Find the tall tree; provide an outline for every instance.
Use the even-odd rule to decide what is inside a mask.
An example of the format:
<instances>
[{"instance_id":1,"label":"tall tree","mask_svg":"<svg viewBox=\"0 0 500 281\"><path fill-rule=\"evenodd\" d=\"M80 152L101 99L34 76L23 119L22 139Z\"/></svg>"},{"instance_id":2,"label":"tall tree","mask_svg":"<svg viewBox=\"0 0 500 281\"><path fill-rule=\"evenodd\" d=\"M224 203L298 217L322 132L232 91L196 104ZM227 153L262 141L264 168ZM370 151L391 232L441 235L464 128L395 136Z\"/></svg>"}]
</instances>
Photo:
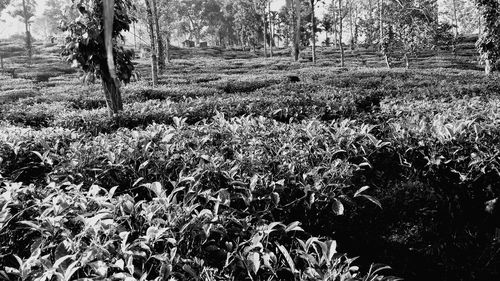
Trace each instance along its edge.
<instances>
[{"instance_id":1,"label":"tall tree","mask_svg":"<svg viewBox=\"0 0 500 281\"><path fill-rule=\"evenodd\" d=\"M273 27L273 21L271 7L271 0L268 0L268 13L269 31L269 39L270 53L270 57L273 57L273 46L274 42Z\"/></svg>"},{"instance_id":2,"label":"tall tree","mask_svg":"<svg viewBox=\"0 0 500 281\"><path fill-rule=\"evenodd\" d=\"M159 28L160 32L163 37L164 47L164 56L166 63L170 63L171 56L170 53L170 42L172 34L176 24L179 20L176 12L178 9L179 2L175 0L162 0L157 3L158 7L157 11L159 18Z\"/></svg>"},{"instance_id":3,"label":"tall tree","mask_svg":"<svg viewBox=\"0 0 500 281\"><path fill-rule=\"evenodd\" d=\"M158 67L157 52L156 45L155 30L154 25L155 27L153 12L150 0L145 0L147 17L149 34L150 36L151 58L151 65L152 79L153 87L156 87L158 83Z\"/></svg>"},{"instance_id":4,"label":"tall tree","mask_svg":"<svg viewBox=\"0 0 500 281\"><path fill-rule=\"evenodd\" d=\"M378 4L379 20L379 25L378 23L379 31L379 48L382 52L383 47L384 35L383 16L383 12L384 0L379 0Z\"/></svg>"},{"instance_id":5,"label":"tall tree","mask_svg":"<svg viewBox=\"0 0 500 281\"><path fill-rule=\"evenodd\" d=\"M31 66L32 54L33 50L32 49L32 39L30 30L30 26L31 20L34 16L35 12L36 2L33 0L22 0L21 2L17 2L15 8L10 13L12 17L19 17L22 19L25 26L26 46L29 63Z\"/></svg>"},{"instance_id":6,"label":"tall tree","mask_svg":"<svg viewBox=\"0 0 500 281\"><path fill-rule=\"evenodd\" d=\"M312 37L311 36L312 43L312 47L311 45L312 51L312 59L313 63L316 63L316 26L315 9L315 5L320 1L318 0L309 0L309 3L311 7L311 23L312 23L311 27Z\"/></svg>"},{"instance_id":7,"label":"tall tree","mask_svg":"<svg viewBox=\"0 0 500 281\"><path fill-rule=\"evenodd\" d=\"M267 42L268 27L267 24L267 8L269 0L253 0L253 3L255 11L259 16L261 19L263 26L263 39L264 55L266 58L268 53Z\"/></svg>"},{"instance_id":8,"label":"tall tree","mask_svg":"<svg viewBox=\"0 0 500 281\"><path fill-rule=\"evenodd\" d=\"M490 75L500 58L500 47L498 43L500 40L500 5L497 0L475 0L484 20L484 27L481 36L476 44L476 46L481 56L481 59L485 66L485 74Z\"/></svg>"},{"instance_id":9,"label":"tall tree","mask_svg":"<svg viewBox=\"0 0 500 281\"><path fill-rule=\"evenodd\" d=\"M481 29L480 30L480 25L478 20L481 16L478 9L475 5L475 1L465 0L442 0L441 4L442 3L439 7L440 21L448 23L454 25L454 32L456 35L463 34L479 33Z\"/></svg>"},{"instance_id":10,"label":"tall tree","mask_svg":"<svg viewBox=\"0 0 500 281\"><path fill-rule=\"evenodd\" d=\"M166 67L165 57L164 44L163 35L160 29L159 20L160 14L159 16L158 9L157 0L151 0L152 13L154 24L156 35L156 39L158 55L158 68L160 72L164 71Z\"/></svg>"},{"instance_id":11,"label":"tall tree","mask_svg":"<svg viewBox=\"0 0 500 281\"><path fill-rule=\"evenodd\" d=\"M87 6L78 4L77 7L81 16L67 24L62 26L63 30L68 31L67 42L63 54L68 62L80 65L85 72L90 72L99 74L101 78L109 115L116 116L123 108L119 83L120 80L126 83L130 81L134 67L131 61L133 52L126 50L117 44L118 39L122 39L121 32L129 30L131 24L135 19L130 16L130 11L133 7L131 0L114 0L113 2L106 0L95 0Z\"/></svg>"},{"instance_id":12,"label":"tall tree","mask_svg":"<svg viewBox=\"0 0 500 281\"><path fill-rule=\"evenodd\" d=\"M344 67L345 65L344 50L342 39L343 39L343 18L344 18L342 6L342 0L338 0L338 5L339 23L339 43L340 47L341 63L341 67Z\"/></svg>"},{"instance_id":13,"label":"tall tree","mask_svg":"<svg viewBox=\"0 0 500 281\"><path fill-rule=\"evenodd\" d=\"M293 3L293 12L295 24L294 25L294 31L293 52L293 58L296 62L297 61L299 60L300 50L300 42L301 36L300 32L301 22L301 1L299 0L293 0L292 5Z\"/></svg>"},{"instance_id":14,"label":"tall tree","mask_svg":"<svg viewBox=\"0 0 500 281\"><path fill-rule=\"evenodd\" d=\"M436 14L436 0L419 1L411 0L390 0L383 6L386 13L386 33L383 39L382 51L388 59L392 54L392 50L401 50L403 54L403 58L408 69L409 65L409 55L417 56L418 51L426 48L430 49L436 45L437 32L440 37L449 31L445 28L436 28L438 25Z\"/></svg>"},{"instance_id":15,"label":"tall tree","mask_svg":"<svg viewBox=\"0 0 500 281\"><path fill-rule=\"evenodd\" d=\"M45 3L45 8L42 14L35 18L32 30L33 33L43 33L46 38L57 35L61 33L60 26L61 22L67 22L75 19L78 17L78 13L69 4L67 0L47 0Z\"/></svg>"}]
</instances>

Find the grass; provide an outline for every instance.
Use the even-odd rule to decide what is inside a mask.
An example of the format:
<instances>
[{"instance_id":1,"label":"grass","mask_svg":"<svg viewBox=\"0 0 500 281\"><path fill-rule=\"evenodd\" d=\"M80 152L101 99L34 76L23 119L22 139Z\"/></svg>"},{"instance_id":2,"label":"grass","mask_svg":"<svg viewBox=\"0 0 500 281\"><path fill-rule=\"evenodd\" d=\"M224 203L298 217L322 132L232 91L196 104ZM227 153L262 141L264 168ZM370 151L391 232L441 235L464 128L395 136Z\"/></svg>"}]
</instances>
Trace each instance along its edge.
<instances>
[{"instance_id":1,"label":"grass","mask_svg":"<svg viewBox=\"0 0 500 281\"><path fill-rule=\"evenodd\" d=\"M217 276L223 279L268 278L274 273L277 280L292 280L294 266L305 281L306 272L330 273L336 270L351 274L348 257L333 255L327 263L328 249L359 257L357 263L366 273L372 261L391 265L393 274L409 280L495 280L500 274L499 244L493 240L496 226L484 209L484 202L500 195L499 129L500 117L499 76L484 77L468 52L453 56L447 53L412 61L412 69L381 69L382 60L372 49L347 54L347 68L337 68L336 52L324 48L316 65L309 62L290 62L285 51L265 60L247 52L207 49L195 54L179 49L155 89L149 83L146 61L138 61L138 68L147 79L123 86L124 112L117 120L108 118L99 85L82 86L73 72L49 57L43 69L36 66L45 60L37 60L30 70L18 56L9 60L9 65L18 68L16 79L7 73L0 74L0 173L3 177L0 204L9 210L10 222L0 221L0 261L12 268L19 268L11 254L17 254L21 260L36 259L36 247L51 267L58 258L66 257L80 267L74 276L110 278L119 273L128 276L154 278L162 274L159 269L169 264L172 277L184 280ZM135 272L113 265L120 262L134 264ZM95 221L87 212L101 212L107 219ZM318 252L303 246L317 238ZM16 250L20 243L30 243L34 250ZM66 237L76 243L63 253ZM158 256L172 251L175 258L168 261ZM40 52L56 52L53 47L41 48ZM94 256L95 261L83 263L85 256ZM299 83L289 81L290 76L300 77ZM38 74L48 72L51 77L41 79ZM129 253L116 245L134 249ZM43 274L34 267L30 274ZM232 262L219 264L229 256ZM263 231L274 226L276 231ZM45 222L47 214L53 221ZM68 265L53 270L68 269Z\"/></svg>"}]
</instances>

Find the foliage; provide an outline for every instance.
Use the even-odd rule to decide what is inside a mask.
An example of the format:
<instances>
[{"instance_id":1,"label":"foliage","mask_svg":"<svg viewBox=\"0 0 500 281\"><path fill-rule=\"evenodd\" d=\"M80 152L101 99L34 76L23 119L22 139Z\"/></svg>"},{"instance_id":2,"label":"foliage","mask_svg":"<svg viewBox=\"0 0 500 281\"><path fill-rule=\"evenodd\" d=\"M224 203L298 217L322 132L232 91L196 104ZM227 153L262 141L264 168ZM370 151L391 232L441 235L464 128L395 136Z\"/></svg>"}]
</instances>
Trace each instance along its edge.
<instances>
[{"instance_id":1,"label":"foliage","mask_svg":"<svg viewBox=\"0 0 500 281\"><path fill-rule=\"evenodd\" d=\"M500 57L500 49L498 48L498 44L500 37L499 22L499 5L497 1L483 0L476 0L476 3L479 8L481 14L485 21L484 26L484 30L481 36L477 42L476 46L478 50L481 55L481 60L487 64L486 71L487 75L491 70L495 66Z\"/></svg>"},{"instance_id":2,"label":"foliage","mask_svg":"<svg viewBox=\"0 0 500 281\"><path fill-rule=\"evenodd\" d=\"M497 223L484 209L484 203L500 196L499 155L499 85L497 77L483 77L479 71L448 69L362 69L347 71L327 65L295 64L284 58L240 60L197 58L193 60L176 60L160 78L160 87L154 88L144 81L123 86L126 111L118 118L108 118L96 86L81 87L71 74L41 84L0 73L0 90L19 97L0 106L0 173L3 177L0 189L0 264L8 267L8 279L14 279L21 266L12 253L19 257L30 277L61 273L76 261L73 278L117 278L154 279L161 276L179 279L268 279L289 280L316 280L329 274L356 274L354 280L378 280L384 266L369 265L373 262L391 264L394 274L410 280L497 280L499 275L498 241L494 240ZM289 83L288 75L300 76L300 82ZM36 92L22 98L22 89L32 89ZM345 255L360 257L353 263ZM41 266L28 268L31 261Z\"/></svg>"},{"instance_id":3,"label":"foliage","mask_svg":"<svg viewBox=\"0 0 500 281\"><path fill-rule=\"evenodd\" d=\"M10 4L10 0L0 0L0 13Z\"/></svg>"},{"instance_id":4,"label":"foliage","mask_svg":"<svg viewBox=\"0 0 500 281\"><path fill-rule=\"evenodd\" d=\"M438 32L448 32L448 30L444 30L437 25L437 16L435 12L437 8L437 2L433 0L428 1L390 1L384 6L388 19L386 24L382 46L384 54L389 57L394 56L394 50L400 50L407 61L408 55L417 55L417 50L433 48L436 44L436 37L444 37Z\"/></svg>"},{"instance_id":5,"label":"foliage","mask_svg":"<svg viewBox=\"0 0 500 281\"><path fill-rule=\"evenodd\" d=\"M35 14L36 8L36 1L32 0L26 0L26 15L24 12L22 1L18 0L14 1L15 6L14 9L9 12L12 17L19 17L23 19L23 22L26 18L26 21L31 21Z\"/></svg>"},{"instance_id":6,"label":"foliage","mask_svg":"<svg viewBox=\"0 0 500 281\"><path fill-rule=\"evenodd\" d=\"M62 27L68 34L64 51L65 60L81 67L86 72L92 72L102 76L104 70L107 72L104 41L104 23L102 1L96 1L87 6L79 5L80 17L74 21L69 23L65 23ZM133 52L126 50L118 44L117 40L121 38L120 32L129 30L130 25L134 19L129 16L128 11L133 8L131 0L119 0L115 2L115 15L113 27L113 37L115 41L113 48L114 56L117 68L117 74L119 79L125 82L129 82L131 78L134 67L131 61Z\"/></svg>"}]
</instances>

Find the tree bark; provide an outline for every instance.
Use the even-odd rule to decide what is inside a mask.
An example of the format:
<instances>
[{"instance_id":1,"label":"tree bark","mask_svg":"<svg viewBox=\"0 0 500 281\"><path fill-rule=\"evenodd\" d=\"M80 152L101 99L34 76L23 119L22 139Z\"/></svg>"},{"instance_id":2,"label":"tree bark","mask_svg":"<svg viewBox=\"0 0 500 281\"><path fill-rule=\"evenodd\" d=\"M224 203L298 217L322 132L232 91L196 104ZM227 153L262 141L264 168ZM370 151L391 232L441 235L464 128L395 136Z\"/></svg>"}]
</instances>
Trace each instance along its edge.
<instances>
[{"instance_id":1,"label":"tree bark","mask_svg":"<svg viewBox=\"0 0 500 281\"><path fill-rule=\"evenodd\" d=\"M105 65L101 65L101 74L102 86L105 94L106 102L108 110L108 115L111 117L116 116L119 112L123 110L123 105L121 95L121 93L117 79L112 78L109 70L109 66L104 64Z\"/></svg>"},{"instance_id":2,"label":"tree bark","mask_svg":"<svg viewBox=\"0 0 500 281\"><path fill-rule=\"evenodd\" d=\"M342 20L343 22L342 11L342 0L338 0L339 10L339 41L341 60L341 67L345 67L344 50L342 39L343 31L343 27Z\"/></svg>"},{"instance_id":3,"label":"tree bark","mask_svg":"<svg viewBox=\"0 0 500 281\"><path fill-rule=\"evenodd\" d=\"M374 21L373 20L373 5L372 1L374 0L370 0L368 1L369 15L369 21L370 23L368 27L367 33L367 39L366 39L369 46L372 46L373 40L373 27L372 25Z\"/></svg>"},{"instance_id":4,"label":"tree bark","mask_svg":"<svg viewBox=\"0 0 500 281\"><path fill-rule=\"evenodd\" d=\"M492 64L490 59L486 59L485 62L485 73L487 76L491 75L492 71Z\"/></svg>"},{"instance_id":5,"label":"tree bark","mask_svg":"<svg viewBox=\"0 0 500 281\"><path fill-rule=\"evenodd\" d=\"M354 36L353 19L353 13L352 0L350 0L349 3L349 16L350 40L350 47L351 53L353 52L354 48Z\"/></svg>"},{"instance_id":6,"label":"tree bark","mask_svg":"<svg viewBox=\"0 0 500 281\"><path fill-rule=\"evenodd\" d=\"M455 28L455 38L459 37L458 36L458 20L457 15L456 0L453 0L452 4L453 4L454 20L455 26L454 30Z\"/></svg>"},{"instance_id":7,"label":"tree bark","mask_svg":"<svg viewBox=\"0 0 500 281\"><path fill-rule=\"evenodd\" d=\"M273 26L271 12L271 2L272 1L268 0L268 11L269 27L270 41L269 39L270 53L270 57L273 57L273 45L274 41L273 32Z\"/></svg>"},{"instance_id":8,"label":"tree bark","mask_svg":"<svg viewBox=\"0 0 500 281\"><path fill-rule=\"evenodd\" d=\"M132 23L133 25L134 41L134 50L137 50L137 42L136 27L135 22Z\"/></svg>"},{"instance_id":9,"label":"tree bark","mask_svg":"<svg viewBox=\"0 0 500 281\"><path fill-rule=\"evenodd\" d=\"M315 1L317 0L310 0L311 8L311 13L312 31L312 62L315 63L316 63L316 30L315 25L316 27L315 14Z\"/></svg>"},{"instance_id":10,"label":"tree bark","mask_svg":"<svg viewBox=\"0 0 500 281\"><path fill-rule=\"evenodd\" d=\"M390 70L391 66L389 60L389 56L386 54L384 54L384 57L387 68L389 68Z\"/></svg>"},{"instance_id":11,"label":"tree bark","mask_svg":"<svg viewBox=\"0 0 500 281\"><path fill-rule=\"evenodd\" d=\"M379 36L379 49L382 50L383 48L383 39L384 35L383 28L383 0L379 0Z\"/></svg>"},{"instance_id":12,"label":"tree bark","mask_svg":"<svg viewBox=\"0 0 500 281\"><path fill-rule=\"evenodd\" d=\"M151 61L152 79L153 87L156 87L158 83L158 63L156 53L156 46L155 37L154 26L153 15L151 7L149 0L145 0L146 6L147 15L149 32L151 44L150 43L151 49Z\"/></svg>"},{"instance_id":13,"label":"tree bark","mask_svg":"<svg viewBox=\"0 0 500 281\"><path fill-rule=\"evenodd\" d=\"M337 15L335 9L336 8L331 9L333 10L332 15L333 13L333 25L332 25L334 40L334 48L336 48L338 47L337 42L338 42L337 33L338 35L337 28ZM331 4L334 6L334 3Z\"/></svg>"},{"instance_id":14,"label":"tree bark","mask_svg":"<svg viewBox=\"0 0 500 281\"><path fill-rule=\"evenodd\" d=\"M171 62L170 53L170 32L167 32L166 42L165 47L165 52L166 62L169 63Z\"/></svg>"},{"instance_id":15,"label":"tree bark","mask_svg":"<svg viewBox=\"0 0 500 281\"><path fill-rule=\"evenodd\" d=\"M113 54L113 40L112 36L114 16L114 0L103 1L104 11L104 39L107 59L106 62L102 62L100 66L102 82L108 110L109 117L115 117L119 112L123 110L123 105L121 97L120 86L118 78L115 70L115 66Z\"/></svg>"},{"instance_id":16,"label":"tree bark","mask_svg":"<svg viewBox=\"0 0 500 281\"><path fill-rule=\"evenodd\" d=\"M158 54L158 67L160 72L164 71L166 67L165 60L164 42L159 25L159 16L157 6L157 0L152 0L153 18L156 34L158 49L157 48Z\"/></svg>"},{"instance_id":17,"label":"tree bark","mask_svg":"<svg viewBox=\"0 0 500 281\"><path fill-rule=\"evenodd\" d=\"M29 65L31 65L32 61L32 50L31 35L29 29L28 15L27 11L26 0L23 0L22 2L23 6L23 10L25 26L26 40L26 44L28 55Z\"/></svg>"},{"instance_id":18,"label":"tree bark","mask_svg":"<svg viewBox=\"0 0 500 281\"><path fill-rule=\"evenodd\" d=\"M265 12L264 12L263 16L264 32L264 56L267 57L267 27Z\"/></svg>"},{"instance_id":19,"label":"tree bark","mask_svg":"<svg viewBox=\"0 0 500 281\"><path fill-rule=\"evenodd\" d=\"M300 48L300 31L301 15L301 11L300 4L301 6L300 0L293 0L294 11L295 19L294 38L293 47L293 55L294 61L298 61L299 60Z\"/></svg>"}]
</instances>

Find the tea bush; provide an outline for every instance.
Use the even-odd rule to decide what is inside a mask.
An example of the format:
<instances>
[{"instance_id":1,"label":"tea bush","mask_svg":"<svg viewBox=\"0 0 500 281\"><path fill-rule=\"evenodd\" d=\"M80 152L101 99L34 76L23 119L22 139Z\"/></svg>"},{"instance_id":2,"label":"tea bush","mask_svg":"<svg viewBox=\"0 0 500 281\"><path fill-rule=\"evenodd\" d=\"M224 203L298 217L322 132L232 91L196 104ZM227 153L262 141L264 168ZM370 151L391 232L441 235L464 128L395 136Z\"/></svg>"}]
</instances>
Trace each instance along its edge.
<instances>
[{"instance_id":1,"label":"tea bush","mask_svg":"<svg viewBox=\"0 0 500 281\"><path fill-rule=\"evenodd\" d=\"M484 210L484 203L500 196L498 77L484 78L480 72L466 70L340 69L329 63L297 64L279 58L218 60L204 58L197 60L176 60L160 78L160 85L154 89L145 80L124 86L125 112L113 120L107 116L99 85L81 86L70 74L40 83L0 75L2 94L36 88L36 93L17 97L0 106L0 173L3 177L0 192L0 262L9 268L0 270L1 278L66 278L213 280L318 280L326 279L384 280L375 261L393 266L393 273L408 280L496 280L500 274L499 242L495 235L497 224ZM299 76L299 83L289 83L287 76ZM354 264L344 253L359 257Z\"/></svg>"}]
</instances>

